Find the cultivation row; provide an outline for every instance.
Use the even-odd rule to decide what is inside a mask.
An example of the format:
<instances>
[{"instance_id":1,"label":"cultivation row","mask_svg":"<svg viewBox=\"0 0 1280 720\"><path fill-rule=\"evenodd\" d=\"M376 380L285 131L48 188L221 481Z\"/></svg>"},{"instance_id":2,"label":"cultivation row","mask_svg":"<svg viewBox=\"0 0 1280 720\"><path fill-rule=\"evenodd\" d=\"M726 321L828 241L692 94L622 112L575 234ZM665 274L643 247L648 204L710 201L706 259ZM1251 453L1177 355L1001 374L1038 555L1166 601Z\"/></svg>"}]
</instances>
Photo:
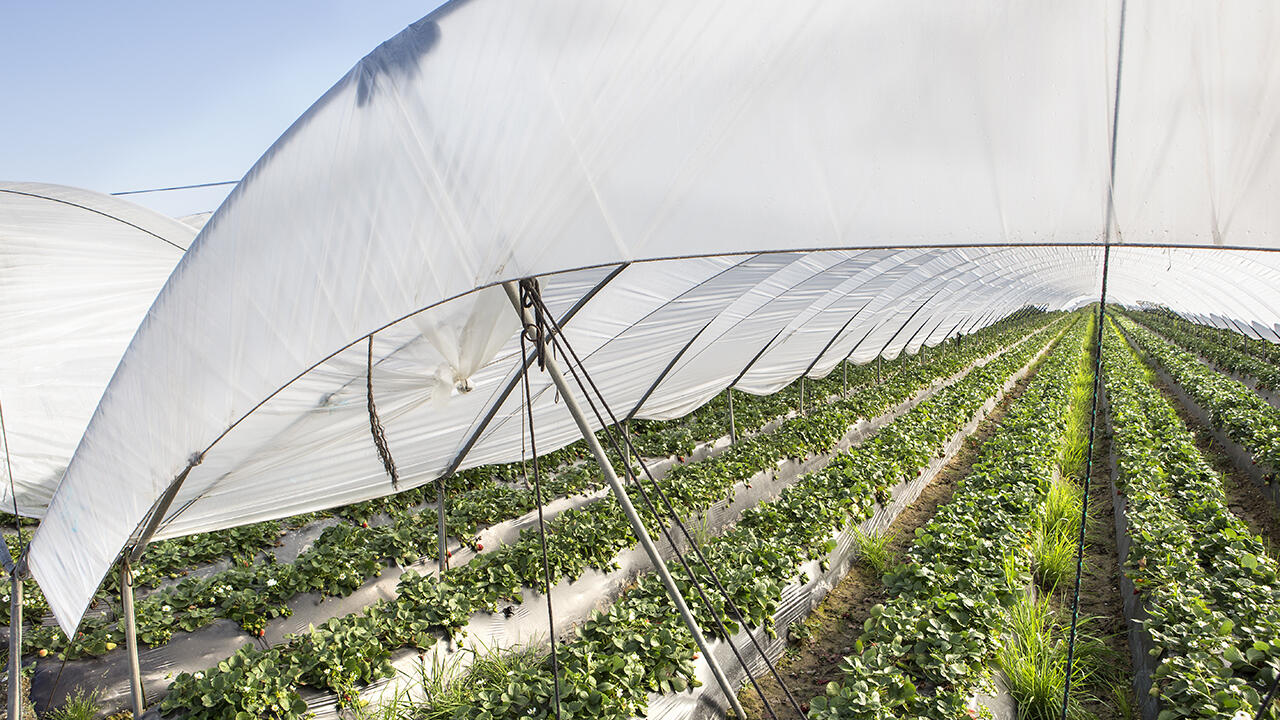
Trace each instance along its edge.
<instances>
[{"instance_id":1,"label":"cultivation row","mask_svg":"<svg viewBox=\"0 0 1280 720\"><path fill-rule=\"evenodd\" d=\"M1148 615L1144 628L1154 643L1155 669L1151 694L1159 696L1162 717L1255 717L1263 696L1276 679L1275 661L1280 658L1280 590L1276 561L1246 524L1229 511L1220 476L1197 450L1193 434L1182 424L1173 406L1153 385L1151 376L1115 328L1110 326L1104 343L1104 369L1114 437L1112 447L1131 545L1124 566ZM1265 717L1277 717L1273 707ZM1155 344L1146 336L1145 348Z\"/></svg>"},{"instance_id":2,"label":"cultivation row","mask_svg":"<svg viewBox=\"0 0 1280 720\"><path fill-rule=\"evenodd\" d=\"M1135 345L1166 370L1176 383L1207 412L1212 424L1253 454L1254 460L1273 469L1280 468L1280 409L1273 407L1244 385L1204 365L1194 354L1181 350L1126 317L1117 320Z\"/></svg>"},{"instance_id":3,"label":"cultivation row","mask_svg":"<svg viewBox=\"0 0 1280 720\"><path fill-rule=\"evenodd\" d=\"M1273 360L1240 349L1240 342L1224 342L1219 335L1222 331L1204 332L1209 329L1164 313L1149 311L1145 312L1125 313L1126 317L1157 331L1164 337L1182 348L1210 361L1219 368L1252 379L1261 389L1274 391L1280 388L1280 358ZM1232 333L1245 342L1250 339ZM1251 343L1262 342L1255 340Z\"/></svg>"},{"instance_id":4,"label":"cultivation row","mask_svg":"<svg viewBox=\"0 0 1280 720\"><path fill-rule=\"evenodd\" d=\"M1235 331L1188 322L1166 310L1150 310L1132 314L1144 321L1153 320L1157 322L1166 321L1186 333L1206 340L1219 347L1252 357L1275 366L1280 366L1280 345L1269 341L1251 337ZM1165 327L1163 323L1156 327Z\"/></svg>"},{"instance_id":5,"label":"cultivation row","mask_svg":"<svg viewBox=\"0 0 1280 720\"><path fill-rule=\"evenodd\" d=\"M971 473L962 482L954 496L921 531L903 563L883 577L891 602L874 608L853 654L844 660L844 681L829 684L826 696L813 699L810 718L840 718L961 717L978 710L976 695L989 675L1012 607L1026 598L1026 578L1034 572L1043 580L1054 582L1034 560L1031 544L1037 528L1069 521L1063 516L1045 517L1045 507L1060 464L1072 442L1070 437L1073 403L1088 399L1075 391L1090 331L1080 322L1061 341L1007 412L996 435L985 443Z\"/></svg>"},{"instance_id":6,"label":"cultivation row","mask_svg":"<svg viewBox=\"0 0 1280 720\"><path fill-rule=\"evenodd\" d=\"M175 586L142 596L137 606L139 642L154 646L168 642L175 631L193 631L219 618L231 619L251 634L261 635L270 619L290 613L289 600L305 592L343 598L380 573L387 561L411 563L437 554L435 509L421 506L435 491L429 485L382 499L339 508L327 514L349 521L325 529L311 546L292 562L276 562L274 555L259 556L259 551L276 543L281 535L313 521L315 514L158 543L149 548L135 582L144 587L171 575L183 574L196 563L228 558L232 567L206 576L187 578ZM533 490L513 482L522 468L516 463L460 472L450 484L447 527L462 538L471 538L480 527L519 516L534 508ZM665 423L633 423L633 440L642 452L691 453L696 442L721 436L727 424L727 403L720 397L682 419ZM46 650L66 659L102 655L117 647L124 633L117 612L86 619L78 636L68 643L54 627L34 629L24 639L24 651ZM579 461L585 450L577 443L543 457L549 471L544 493L564 496L594 491L602 484L594 460ZM799 389L793 385L771 396L743 395L735 405L735 421L749 434L795 406ZM48 610L38 589L24 597L25 617L38 620ZM819 397L842 389L842 376L811 382L810 394ZM849 372L855 388L874 379L878 369L862 365ZM117 582L114 576L105 581L100 597L109 605ZM886 372L895 374L901 361L889 362Z\"/></svg>"},{"instance_id":7,"label":"cultivation row","mask_svg":"<svg viewBox=\"0 0 1280 720\"><path fill-rule=\"evenodd\" d=\"M937 507L936 498L949 495L958 471L969 468L968 451L975 434L988 434L1007 408L1007 394L1026 382L1055 344L1049 344L1014 374L1009 376L936 451L915 475L900 480L889 492L889 500L877 503L869 517L851 522L829 535L834 548L799 567L798 573L784 588L772 621L780 634L770 637L766 631L742 631L734 638L745 658L745 666L761 677L763 699L746 683L748 678L726 642L714 642L709 651L724 663L731 680L742 686L738 694L749 717L771 717L770 707L782 717L795 717L780 684L766 676L766 657L779 661L783 679L806 712L809 698L821 691L838 671L839 652L848 653L856 637L851 618L857 616L860 628L868 596L882 593L878 576L895 563L895 536L911 535L915 530L893 529L900 521L911 527L927 521ZM724 707L718 688L704 687L687 694L650 697L649 716L663 720L708 720L720 716L714 709ZM821 605L828 621L815 628L811 616ZM699 666L699 678L710 683L709 668ZM852 571L856 565L872 571L874 576Z\"/></svg>"},{"instance_id":8,"label":"cultivation row","mask_svg":"<svg viewBox=\"0 0 1280 720\"><path fill-rule=\"evenodd\" d=\"M860 445L834 458L827 468L801 478L776 500L747 511L736 527L704 546L711 565L728 571L721 580L751 626L767 629L785 587L807 561L824 558L832 547L832 531L869 517L878 499L886 500L890 489L900 481L918 475L951 436L1007 378L1039 351L1042 343L1027 343L939 391ZM592 716L626 717L643 712L648 694L679 691L694 681L691 663L680 664L680 658L697 657L692 641L676 619L670 603L657 580L649 575L610 608L584 625L561 655L561 691ZM550 710L552 680L547 665L519 676L514 694L509 685L479 692L455 713L455 717L537 717ZM712 611L700 606L694 610L702 627L711 637L719 637L717 618L731 634L740 628L714 598ZM611 683L597 698L593 692L602 679ZM671 568L686 588L682 568Z\"/></svg>"},{"instance_id":9,"label":"cultivation row","mask_svg":"<svg viewBox=\"0 0 1280 720\"><path fill-rule=\"evenodd\" d=\"M695 538L705 538L722 531L751 506L777 498L780 492L806 474L825 467L835 453L865 440L881 428L948 384L957 381L969 368L963 368L960 372L925 383L901 402L880 409L875 417L861 419L849 426L835 448L800 458L783 458L747 477L739 479L725 497L692 516ZM556 626L565 633L585 620L591 609L609 603L632 582L637 573L648 572L651 564L643 552L631 550L617 556L618 568L605 572L593 572L581 582L562 581L553 586L552 594L556 599ZM545 640L545 620L520 608L504 621L491 615L475 615L468 626L469 644L495 648L521 647ZM468 662L470 655L446 655L438 645L426 660L420 660L411 653L402 651L393 657L400 676L362 692L362 697L377 705L384 704L387 698L413 690L425 664L434 669L437 663L449 661L456 671L457 661ZM705 692L719 700L721 693L708 691L658 698L661 702L650 710L654 713L675 712L682 718L680 706L700 705ZM325 697L309 701L318 714L327 716L337 710ZM712 640L713 654L730 653L725 644ZM736 673L737 659L722 657L730 674ZM697 675L705 680L710 670L699 660ZM526 600L542 599L526 589ZM677 539L678 545L686 545L683 539ZM777 641L764 638L765 644Z\"/></svg>"},{"instance_id":10,"label":"cultivation row","mask_svg":"<svg viewBox=\"0 0 1280 720\"><path fill-rule=\"evenodd\" d=\"M228 634L226 623L208 633L184 636L179 643L165 646L143 654L144 680L153 688L179 670L195 667L202 667L209 657L231 652L239 643L235 634ZM37 676L36 695L43 698L59 686L64 690L86 682L105 688L111 693L125 693L123 665L108 662L78 665L65 669L57 663L43 665ZM352 601L336 604L314 605L309 598L298 607L314 625L322 625L336 612L343 613L385 597L395 587L399 574L398 570L388 578L369 581ZM966 339L960 348L935 349L928 354L935 358L922 367L926 370L937 362L950 363L963 356L967 357L975 347L986 353L992 348L1006 346L1013 332L997 328ZM886 364L885 376L892 375L893 366L903 363L913 368L921 367L919 357ZM483 619L483 614L474 617L487 636L495 621ZM506 626L519 638L525 633L518 624ZM272 631L272 637L287 637L277 624ZM503 616L519 618L527 613L518 609L513 616L509 610ZM321 699L321 708L327 708L332 701ZM306 621L292 624L304 628L311 627ZM995 340L985 340L992 332L1000 335ZM490 641L508 644L497 636ZM850 375L856 380L860 374L856 371ZM871 374L872 368L864 368L864 373ZM490 543L491 548L499 547L498 543ZM433 518L428 517L425 522L432 523ZM426 532L434 532L433 524Z\"/></svg>"},{"instance_id":11,"label":"cultivation row","mask_svg":"<svg viewBox=\"0 0 1280 720\"><path fill-rule=\"evenodd\" d=\"M168 709L197 707L195 717L233 717L236 711L289 715L302 703L293 688L297 683L331 690L353 702L355 687L391 670L384 662L393 648L408 645L424 648L434 643L438 633L451 633L462 627L473 612L497 611L499 602L519 602L522 588L541 585L541 569L536 561L538 537L531 533L518 542L478 557L466 566L449 572L442 580L407 573L401 580L398 599L378 604L356 615L330 621L310 634L292 639L287 645L264 652L246 648L216 671L178 677L164 705ZM938 376L943 377L971 361L971 357L1006 345L1025 330L1021 325L986 333L967 341L961 350L922 365L914 364L876 390L826 405L808 415L794 418L770 435L743 442L711 461L675 468L661 483L682 515L703 508L723 498L740 478L749 477L787 457L797 457L829 448L855 420L903 399ZM557 517L547 533L554 579L577 577L586 567L609 570L618 552L632 544L630 532L615 501L600 501ZM643 664L646 686L657 688L687 674L688 656L677 662L654 658ZM237 679L265 664L271 666L276 685L245 692ZM762 606L750 603L750 594L741 598L750 617L767 617ZM655 530L662 520L648 515L646 522ZM580 632L588 632L597 621L590 621ZM724 567L747 567L740 563L727 563ZM274 694L284 692L288 702Z\"/></svg>"}]
</instances>

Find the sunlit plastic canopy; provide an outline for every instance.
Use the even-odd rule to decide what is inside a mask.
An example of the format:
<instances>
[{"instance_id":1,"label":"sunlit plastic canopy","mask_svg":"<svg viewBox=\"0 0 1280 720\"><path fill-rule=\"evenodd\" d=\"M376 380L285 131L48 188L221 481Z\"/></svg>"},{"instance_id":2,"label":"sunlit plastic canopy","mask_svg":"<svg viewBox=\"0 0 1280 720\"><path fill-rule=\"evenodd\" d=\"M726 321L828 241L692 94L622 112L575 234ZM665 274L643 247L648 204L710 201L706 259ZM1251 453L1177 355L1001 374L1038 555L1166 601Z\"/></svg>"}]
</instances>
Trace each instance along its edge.
<instances>
[{"instance_id":1,"label":"sunlit plastic canopy","mask_svg":"<svg viewBox=\"0 0 1280 720\"><path fill-rule=\"evenodd\" d=\"M519 458L524 442L515 383L520 365L514 313L497 283L533 276L613 409L626 417L667 418L686 413L730 385L751 393L771 392L802 373L823 376L845 359L862 363L975 329L1027 303L1056 307L1097 296L1107 224L1120 2L750 2L562 0L528 3L475 0L448 4L375 50L311 108L260 160L208 223L151 308L104 396L32 546L31 565L64 627L74 626L104 573L177 477L190 467L157 537L214 529L372 498L392 492L370 438L365 375L371 333L374 395L405 488L462 468ZM1273 326L1279 319L1275 148L1280 86L1274 4L1129 1L1116 152L1111 293L1118 301L1158 301L1186 313L1217 313ZM541 374L534 372L534 417L542 450L572 442L578 433Z\"/></svg>"},{"instance_id":2,"label":"sunlit plastic canopy","mask_svg":"<svg viewBox=\"0 0 1280 720\"><path fill-rule=\"evenodd\" d=\"M48 184L0 182L0 404L5 429L0 438L0 509L33 517L41 517L123 352L164 281L195 236L194 229L127 201L85 190Z\"/></svg>"}]
</instances>

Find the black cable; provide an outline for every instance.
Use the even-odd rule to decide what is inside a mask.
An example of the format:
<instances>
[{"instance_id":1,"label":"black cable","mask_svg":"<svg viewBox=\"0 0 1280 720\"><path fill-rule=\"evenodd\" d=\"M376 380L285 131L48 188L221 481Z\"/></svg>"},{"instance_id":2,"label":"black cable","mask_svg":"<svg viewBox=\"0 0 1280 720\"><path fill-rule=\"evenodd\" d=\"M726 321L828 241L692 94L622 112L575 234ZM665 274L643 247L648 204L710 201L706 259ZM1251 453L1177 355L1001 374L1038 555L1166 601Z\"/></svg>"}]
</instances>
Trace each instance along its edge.
<instances>
[{"instance_id":1,"label":"black cable","mask_svg":"<svg viewBox=\"0 0 1280 720\"><path fill-rule=\"evenodd\" d=\"M1255 720L1262 720L1268 708L1274 701L1280 688L1280 668L1273 668L1273 671L1276 672L1276 679L1266 697L1260 704Z\"/></svg>"},{"instance_id":2,"label":"black cable","mask_svg":"<svg viewBox=\"0 0 1280 720\"><path fill-rule=\"evenodd\" d=\"M1097 422L1097 412L1102 370L1102 335L1105 318L1104 309L1105 303L1108 253L1104 258L1103 285L1097 322L1097 332L1095 337L1093 390L1091 401L1090 423L1086 453L1086 467L1081 496L1081 512L1072 607L1072 619L1068 647L1064 687L1062 717L1066 720L1068 710L1079 613L1079 606L1086 527L1088 516L1088 501L1092 475L1095 438Z\"/></svg>"},{"instance_id":3,"label":"black cable","mask_svg":"<svg viewBox=\"0 0 1280 720\"><path fill-rule=\"evenodd\" d=\"M740 627L747 629L748 638L787 697L788 701L797 712L804 714L789 688L759 642L749 629L749 625L738 607L732 600L729 594L683 523L678 517L668 497L651 473L636 449L628 440L628 451L633 454L661 500L667 508L668 516L672 518L702 565L708 569L709 577L725 600L725 605L733 614ZM761 699L772 714L762 692ZM757 684L752 676L753 687Z\"/></svg>"},{"instance_id":4,"label":"black cable","mask_svg":"<svg viewBox=\"0 0 1280 720\"><path fill-rule=\"evenodd\" d=\"M393 490L399 491L399 474L388 444L384 428L380 420L375 403L372 378L373 366L373 335L369 334L368 341L366 386L367 392L367 408L371 434L378 454L385 471L391 479Z\"/></svg>"},{"instance_id":5,"label":"black cable","mask_svg":"<svg viewBox=\"0 0 1280 720\"><path fill-rule=\"evenodd\" d=\"M677 545L668 527L660 524L660 529L681 565L702 602L712 617L728 645L759 695L766 710L771 718L777 720L777 716L743 657L732 640L728 631L715 607L707 596L700 582ZM608 442L616 454L625 458L610 428L595 405L587 389L571 365L570 371L600 424ZM654 518L660 520L662 516L658 513L643 484L639 482L639 478L628 471L628 475L635 478L635 486L639 491L644 505ZM732 602L726 592L724 599L727 607ZM715 575L708 563L707 569L710 574ZM672 516L675 523L679 524L679 519ZM553 336L552 343L557 342Z\"/></svg>"},{"instance_id":6,"label":"black cable","mask_svg":"<svg viewBox=\"0 0 1280 720\"><path fill-rule=\"evenodd\" d=\"M1073 668L1075 644L1077 639L1081 582L1091 476L1093 471L1093 452L1096 432L1098 400L1101 386L1102 364L1102 347L1111 243L1111 233L1114 222L1114 192L1124 41L1127 0L1122 0L1119 25L1117 65L1110 153L1110 177L1104 235L1104 252L1102 268L1102 276L1095 343L1094 372L1089 431L1086 453L1086 469L1081 498L1081 520L1079 529L1071 623L1067 655L1061 718L1067 720Z\"/></svg>"},{"instance_id":7,"label":"black cable","mask_svg":"<svg viewBox=\"0 0 1280 720\"><path fill-rule=\"evenodd\" d=\"M533 460L533 471L535 494L538 512L538 522L547 609L554 691L556 718L561 718L561 701L558 659L550 575L539 464L533 418L531 394L528 379L529 366L526 340L535 341L535 350L540 356L543 343L542 327L526 325L521 332L522 381L524 398L528 420L529 445ZM533 332L533 338L529 337L529 332ZM526 302L522 296L521 303Z\"/></svg>"},{"instance_id":8,"label":"black cable","mask_svg":"<svg viewBox=\"0 0 1280 720\"><path fill-rule=\"evenodd\" d=\"M741 628L748 629L747 636L786 695L789 702L797 713L804 714L785 682L754 635L745 619L676 512L670 501L629 439L623 436L629 451L623 454L610 429L618 424L616 417L574 350L565 340L563 353L568 355L580 369L612 421L612 426L605 421L572 365L570 370L591 407L616 454L622 458L629 469L631 454L635 455L645 475L664 504L673 524L678 527L722 596L726 607L733 613ZM775 720L777 716L755 678L706 595L701 584L672 538L668 527L664 525L662 531L703 602L710 611L720 631L760 697L765 708ZM660 518L643 484L637 479L636 485L647 508L656 518ZM558 345L559 329L552 318L551 340ZM541 299L536 293L531 296L540 304ZM544 316L551 318L545 311Z\"/></svg>"},{"instance_id":9,"label":"black cable","mask_svg":"<svg viewBox=\"0 0 1280 720\"><path fill-rule=\"evenodd\" d=\"M21 520L19 514L16 492L15 481L12 468L10 456L10 447L4 422L3 407L0 403L0 441L4 443L6 468L8 473L11 494L13 505L15 529L21 541ZM8 553L7 545L4 552Z\"/></svg>"},{"instance_id":10,"label":"black cable","mask_svg":"<svg viewBox=\"0 0 1280 720\"><path fill-rule=\"evenodd\" d=\"M110 193L113 196L119 196L169 191L203 188L238 184L239 180L231 180L229 181L222 181L187 185L125 191Z\"/></svg>"},{"instance_id":11,"label":"black cable","mask_svg":"<svg viewBox=\"0 0 1280 720\"><path fill-rule=\"evenodd\" d=\"M61 661L58 672L53 683L45 705L51 706L53 702L54 697L56 697L56 692L62 676L68 662L64 652L64 657Z\"/></svg>"}]
</instances>

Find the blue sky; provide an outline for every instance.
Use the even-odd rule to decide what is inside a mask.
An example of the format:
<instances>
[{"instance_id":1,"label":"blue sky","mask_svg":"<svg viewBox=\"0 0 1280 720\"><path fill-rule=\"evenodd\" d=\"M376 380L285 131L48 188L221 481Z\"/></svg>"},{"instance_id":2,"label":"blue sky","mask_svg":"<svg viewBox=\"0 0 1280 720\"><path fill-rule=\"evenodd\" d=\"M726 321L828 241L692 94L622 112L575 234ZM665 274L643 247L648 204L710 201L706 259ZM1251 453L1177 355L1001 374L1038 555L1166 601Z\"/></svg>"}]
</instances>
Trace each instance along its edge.
<instances>
[{"instance_id":1,"label":"blue sky","mask_svg":"<svg viewBox=\"0 0 1280 720\"><path fill-rule=\"evenodd\" d=\"M440 4L440 0L363 2L332 0L221 0L217 2L53 2L6 3L0 14L0 66L6 67L0 93L0 180L54 182L108 192L239 179L285 129L365 54ZM231 188L220 188L130 196L133 200L173 216L215 209Z\"/></svg>"}]
</instances>

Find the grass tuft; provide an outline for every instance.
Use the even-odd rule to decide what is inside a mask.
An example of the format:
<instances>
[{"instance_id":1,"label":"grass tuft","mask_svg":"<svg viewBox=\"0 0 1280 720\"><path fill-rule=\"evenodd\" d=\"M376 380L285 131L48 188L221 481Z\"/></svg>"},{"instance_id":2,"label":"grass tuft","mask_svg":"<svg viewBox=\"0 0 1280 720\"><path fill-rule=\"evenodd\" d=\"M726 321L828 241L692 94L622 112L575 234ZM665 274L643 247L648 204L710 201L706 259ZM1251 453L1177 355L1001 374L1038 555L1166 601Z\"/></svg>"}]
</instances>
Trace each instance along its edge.
<instances>
[{"instance_id":1,"label":"grass tuft","mask_svg":"<svg viewBox=\"0 0 1280 720\"><path fill-rule=\"evenodd\" d=\"M414 687L402 689L395 697L360 712L361 720L442 720L456 716L459 710L472 707L479 692L505 687L511 678L541 664L547 655L536 645L517 648L489 648L482 646L447 655L433 655L431 662L420 666Z\"/></svg>"},{"instance_id":2,"label":"grass tuft","mask_svg":"<svg viewBox=\"0 0 1280 720\"><path fill-rule=\"evenodd\" d=\"M1097 320L1096 315L1091 315L1089 323L1088 338L1088 351L1081 358L1072 378L1070 405L1067 427L1067 441L1062 448L1059 466L1063 476L1074 480L1083 478L1087 465L1088 431L1092 416L1092 397L1094 386L1094 355L1097 345L1096 340Z\"/></svg>"},{"instance_id":3,"label":"grass tuft","mask_svg":"<svg viewBox=\"0 0 1280 720\"><path fill-rule=\"evenodd\" d=\"M1052 592L1066 581L1074 578L1079 539L1081 490L1075 483L1065 477L1058 477L1053 480L1033 529L1032 552L1034 575L1038 585L1044 590Z\"/></svg>"},{"instance_id":4,"label":"grass tuft","mask_svg":"<svg viewBox=\"0 0 1280 720\"><path fill-rule=\"evenodd\" d=\"M1068 626L1060 621L1046 596L1039 599L1024 598L1011 608L1009 634L1005 642L997 651L997 662L1005 674L1009 691L1017 704L1019 720L1056 720L1061 717L1062 702L1065 685ZM1102 642L1084 632L1091 618L1080 618L1073 667L1073 690L1067 716L1073 720L1091 717L1084 707L1084 702L1094 700L1074 689L1087 686L1103 665L1107 652Z\"/></svg>"},{"instance_id":5,"label":"grass tuft","mask_svg":"<svg viewBox=\"0 0 1280 720\"><path fill-rule=\"evenodd\" d=\"M1020 549L1008 550L1003 553L1001 568L1006 588L1012 593L1016 594L1025 591L1027 581L1025 552Z\"/></svg>"},{"instance_id":6,"label":"grass tuft","mask_svg":"<svg viewBox=\"0 0 1280 720\"><path fill-rule=\"evenodd\" d=\"M74 694L70 695L63 706L48 711L43 717L47 720L94 720L100 713L102 709L98 702L99 694L98 690L87 692L81 687L77 687Z\"/></svg>"},{"instance_id":7,"label":"grass tuft","mask_svg":"<svg viewBox=\"0 0 1280 720\"><path fill-rule=\"evenodd\" d=\"M876 575L882 575L897 558L889 546L896 536L897 532L865 533L859 528L854 528L854 540L857 551L857 562Z\"/></svg>"}]
</instances>

